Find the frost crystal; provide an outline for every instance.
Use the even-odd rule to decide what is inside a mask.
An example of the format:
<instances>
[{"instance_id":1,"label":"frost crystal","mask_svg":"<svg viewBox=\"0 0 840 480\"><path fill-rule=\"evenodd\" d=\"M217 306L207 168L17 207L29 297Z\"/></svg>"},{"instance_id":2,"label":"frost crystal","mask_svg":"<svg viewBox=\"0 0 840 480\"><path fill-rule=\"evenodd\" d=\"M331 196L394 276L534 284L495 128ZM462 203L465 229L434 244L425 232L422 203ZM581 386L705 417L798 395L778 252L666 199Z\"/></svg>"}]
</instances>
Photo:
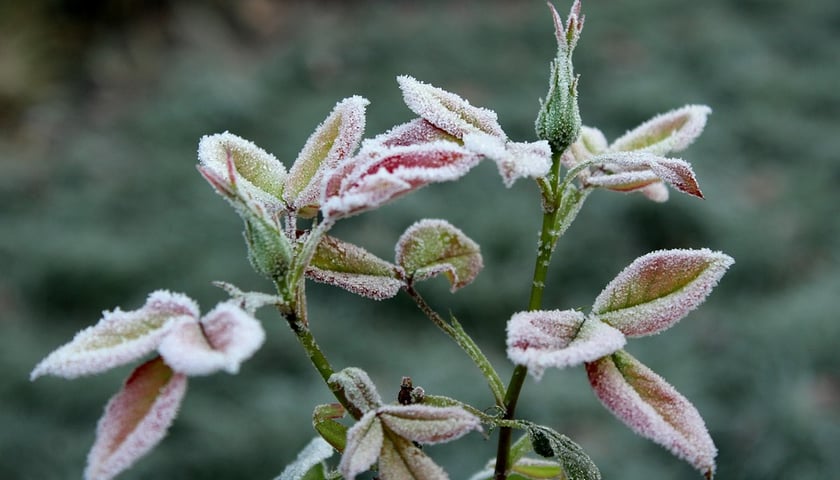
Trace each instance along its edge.
<instances>
[{"instance_id":1,"label":"frost crystal","mask_svg":"<svg viewBox=\"0 0 840 480\"><path fill-rule=\"evenodd\" d=\"M150 451L166 434L168 428L175 417L186 390L186 376L175 373L158 357L137 368L126 381L123 389L110 400L97 427L96 440L88 456L88 463L85 473L85 480L108 480L127 469L138 459Z\"/></svg>"},{"instance_id":2,"label":"frost crystal","mask_svg":"<svg viewBox=\"0 0 840 480\"><path fill-rule=\"evenodd\" d=\"M700 198L704 198L690 164L679 159L666 158L646 152L632 151L634 152L619 152L602 154L593 159L596 163L603 166L607 173L591 175L584 180L587 184L600 186L619 191L633 191L642 189L661 180L671 185L679 191Z\"/></svg>"},{"instance_id":3,"label":"frost crystal","mask_svg":"<svg viewBox=\"0 0 840 480\"><path fill-rule=\"evenodd\" d=\"M593 315L631 337L655 334L667 329L702 303L734 260L727 255L706 249L692 250L677 249L652 252L637 259L616 276L597 297L592 308Z\"/></svg>"},{"instance_id":4,"label":"frost crystal","mask_svg":"<svg viewBox=\"0 0 840 480\"><path fill-rule=\"evenodd\" d=\"M703 473L707 478L711 478L715 469L715 458L717 451L700 415L694 406L663 379L624 351L620 351L585 366L594 391L604 406L635 432L663 446L676 456L685 460Z\"/></svg>"},{"instance_id":5,"label":"frost crystal","mask_svg":"<svg viewBox=\"0 0 840 480\"><path fill-rule=\"evenodd\" d=\"M510 360L516 364L525 365L533 376L539 381L545 369L550 367L563 368L582 364L610 354L621 348L626 342L624 334L595 318L586 318L583 313L572 310L521 312L514 314L508 322L507 331L507 353Z\"/></svg>"},{"instance_id":6,"label":"frost crystal","mask_svg":"<svg viewBox=\"0 0 840 480\"><path fill-rule=\"evenodd\" d=\"M348 367L334 374L328 379L328 383L331 387L341 389L349 402L363 414L375 409L382 405L382 400L376 389L372 381L364 370L354 367Z\"/></svg>"},{"instance_id":7,"label":"frost crystal","mask_svg":"<svg viewBox=\"0 0 840 480\"><path fill-rule=\"evenodd\" d=\"M480 422L476 416L459 407L437 407L422 405L389 405L376 409L381 420L390 430L407 439L425 444L433 444L447 442L458 438L474 430L481 431Z\"/></svg>"},{"instance_id":8,"label":"frost crystal","mask_svg":"<svg viewBox=\"0 0 840 480\"><path fill-rule=\"evenodd\" d=\"M198 307L194 301L183 295L162 290L151 293L144 306L137 310L126 312L119 309L103 312L103 317L98 323L77 333L73 340L53 352L36 366L30 376L32 380L40 376L48 374L70 379L85 375L96 374L136 360L155 350L174 324L181 319L195 319L198 315Z\"/></svg>"}]
</instances>

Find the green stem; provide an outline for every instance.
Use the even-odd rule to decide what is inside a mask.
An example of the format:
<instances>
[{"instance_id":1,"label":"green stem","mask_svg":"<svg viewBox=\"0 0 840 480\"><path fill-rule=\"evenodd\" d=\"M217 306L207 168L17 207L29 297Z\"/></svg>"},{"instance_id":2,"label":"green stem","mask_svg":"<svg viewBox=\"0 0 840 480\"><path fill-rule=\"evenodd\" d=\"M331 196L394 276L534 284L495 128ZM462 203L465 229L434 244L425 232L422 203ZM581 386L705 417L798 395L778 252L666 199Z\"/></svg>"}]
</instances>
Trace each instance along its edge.
<instances>
[{"instance_id":1,"label":"green stem","mask_svg":"<svg viewBox=\"0 0 840 480\"><path fill-rule=\"evenodd\" d=\"M500 377L480 348L455 319L450 323L443 319L410 284L405 289L406 293L412 298L421 310L435 325L456 342L476 365L484 375L493 394L497 405L501 407L505 404L504 391L504 385Z\"/></svg>"},{"instance_id":2,"label":"green stem","mask_svg":"<svg viewBox=\"0 0 840 480\"><path fill-rule=\"evenodd\" d=\"M301 283L295 296L296 300L295 304L289 308L280 309L290 328L305 351L310 361L341 405L358 420L359 416L353 413L358 411L349 401L345 395L343 390L334 388L329 383L329 379L335 372L323 351L317 343L308 325L306 305L303 284Z\"/></svg>"},{"instance_id":3,"label":"green stem","mask_svg":"<svg viewBox=\"0 0 840 480\"><path fill-rule=\"evenodd\" d=\"M585 167L579 166L570 170L560 182L560 154L555 153L552 164L552 169L548 176L548 186L556 186L546 196L546 185L541 184L544 202L549 201L545 206L528 306L529 311L540 310L549 266L554 249L559 238L573 221L591 189L578 190L570 183ZM517 403L528 372L527 366L517 365L514 369L505 394L504 403L504 420L514 420ZM510 462L510 452L512 437L512 429L508 427L501 427L499 437L494 475L495 480L506 480Z\"/></svg>"}]
</instances>

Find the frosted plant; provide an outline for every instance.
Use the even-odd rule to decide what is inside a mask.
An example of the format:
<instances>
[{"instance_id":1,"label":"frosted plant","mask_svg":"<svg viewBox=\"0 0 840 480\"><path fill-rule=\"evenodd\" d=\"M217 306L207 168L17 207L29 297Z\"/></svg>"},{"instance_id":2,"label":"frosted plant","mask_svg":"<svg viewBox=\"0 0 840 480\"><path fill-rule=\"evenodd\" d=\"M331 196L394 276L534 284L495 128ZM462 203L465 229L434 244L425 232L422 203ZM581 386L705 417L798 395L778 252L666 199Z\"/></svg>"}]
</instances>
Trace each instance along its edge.
<instances>
[{"instance_id":1,"label":"frosted plant","mask_svg":"<svg viewBox=\"0 0 840 480\"><path fill-rule=\"evenodd\" d=\"M577 102L578 80L571 57L585 24L579 0L574 2L565 23L550 4L559 51L551 63L548 92L537 113L535 141L512 140L502 129L494 110L474 105L457 94L404 75L396 79L407 107L419 117L365 139L366 99L354 96L338 102L288 166L252 143L228 132L202 137L198 147L199 172L243 219L250 264L275 285L273 293L243 292L231 284L217 283L231 296L202 317L195 302L181 294L157 290L138 310L104 312L102 319L47 356L33 370L32 379L45 375L74 378L141 361L106 407L88 461L84 478L102 480L118 476L163 439L186 392L187 377L225 371L232 374L262 345L266 333L254 315L263 306L277 307L337 403L316 406L312 415L316 436L279 476L280 480L353 478L373 469L380 479L445 479L448 474L421 449L421 445L453 441L467 434L497 433L497 454L472 479L506 478L600 480L599 470L580 445L554 429L517 417L515 408L528 373L539 380L547 368L584 367L596 398L632 430L661 445L709 478L714 475L716 448L697 409L661 377L623 350L628 340L668 330L702 303L734 261L727 255L706 249L656 251L639 257L609 282L587 311L543 307L543 292L554 248L593 191L639 192L658 203L668 200L668 186L693 197L704 198L689 162L665 156L685 149L701 134L711 109L693 104L652 118L610 143L598 128L583 126ZM478 345L454 317L444 318L426 302L417 287L423 281L443 274L454 293L470 285L484 266L479 244L445 219L421 219L406 229L396 242L394 260L381 259L363 247L328 234L344 218L370 211L432 183L458 180L484 159L495 162L505 186L530 178L538 185L543 216L529 302L522 311L510 312L506 335L507 355L515 366L507 386ZM335 286L370 299L384 300L405 292L426 316L456 343L474 363L490 389L487 403L477 406L427 392L404 376L395 402L381 397L365 370L351 366L335 371L310 330L305 290L307 279ZM513 442L513 429L524 433Z\"/></svg>"}]
</instances>

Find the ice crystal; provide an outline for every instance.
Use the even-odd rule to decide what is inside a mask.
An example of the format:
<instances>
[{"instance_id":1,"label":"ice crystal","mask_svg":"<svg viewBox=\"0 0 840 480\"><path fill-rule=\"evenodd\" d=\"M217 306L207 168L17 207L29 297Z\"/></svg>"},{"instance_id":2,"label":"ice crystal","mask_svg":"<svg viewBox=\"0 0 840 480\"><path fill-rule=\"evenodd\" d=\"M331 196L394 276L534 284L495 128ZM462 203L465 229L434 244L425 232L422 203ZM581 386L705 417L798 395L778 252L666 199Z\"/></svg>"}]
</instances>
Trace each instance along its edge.
<instances>
[{"instance_id":1,"label":"ice crystal","mask_svg":"<svg viewBox=\"0 0 840 480\"><path fill-rule=\"evenodd\" d=\"M382 405L382 400L372 381L364 370L354 367L348 367L334 374L328 379L328 383L334 388L341 389L347 399L353 407L357 408L359 412L364 413L371 411Z\"/></svg>"},{"instance_id":2,"label":"ice crystal","mask_svg":"<svg viewBox=\"0 0 840 480\"><path fill-rule=\"evenodd\" d=\"M416 404L414 405L387 405L377 409L378 415L385 426L402 437L414 441L425 444L433 444L447 442L458 438L474 430L481 431L480 422L476 416L459 407L436 407Z\"/></svg>"}]
</instances>

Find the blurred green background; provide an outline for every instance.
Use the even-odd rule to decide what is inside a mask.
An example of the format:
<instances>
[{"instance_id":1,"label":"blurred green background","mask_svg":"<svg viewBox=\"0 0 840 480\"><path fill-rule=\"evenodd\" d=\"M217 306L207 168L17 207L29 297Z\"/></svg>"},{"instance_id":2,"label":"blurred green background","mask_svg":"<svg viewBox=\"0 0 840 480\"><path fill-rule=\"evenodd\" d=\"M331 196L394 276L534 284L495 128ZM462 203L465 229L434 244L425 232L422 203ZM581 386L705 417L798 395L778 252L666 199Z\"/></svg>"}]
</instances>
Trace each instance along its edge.
<instances>
[{"instance_id":1,"label":"blurred green background","mask_svg":"<svg viewBox=\"0 0 840 480\"><path fill-rule=\"evenodd\" d=\"M166 288L198 298L205 312L225 296L208 282L223 279L246 289L269 291L270 285L247 266L239 219L196 173L196 145L200 135L228 130L253 141L290 165L306 138L339 99L358 93L370 99L367 133L371 136L413 116L402 104L394 76L408 73L496 110L507 133L517 140L533 140L533 121L555 47L551 19L542 1L365 2L75 1L0 2L0 453L1 478L60 479L80 477L101 409L132 367L72 382L48 377L31 384L27 376L38 360L112 307L137 308L152 289ZM690 103L708 103L714 110L705 134L682 156L693 163L707 199L703 202L674 193L666 205L603 191L593 195L557 250L545 303L550 308L587 307L607 281L637 256L658 248L709 247L730 253L737 262L704 306L664 335L631 341L627 349L670 381L697 405L719 447L719 479L832 479L840 473L840 321L837 304L840 287L838 200L840 1L688 1L585 2L586 26L576 56L583 119L613 138L656 113ZM237 377L220 374L194 380L168 439L121 478L273 478L311 437L311 407L332 400L277 313L263 310L269 340ZM506 191L492 164L484 164L458 184L433 186L387 207L340 223L336 233L390 259L398 235L418 217L447 218L482 245L486 267L476 282L453 297L441 279L421 286L432 304L459 317L507 379L512 368L504 355L504 323L526 304L539 219L537 189L523 181ZM458 397L482 408L490 406L489 394L471 363L403 297L377 303L316 284L310 291L312 329L336 367L354 365L367 369L385 396L397 393L401 375L409 375L428 392ZM551 426L582 443L608 479L700 478L690 467L623 427L593 397L581 369L547 372L540 383L528 380L518 413ZM427 449L457 478L464 478L494 454L494 443L474 434L455 443Z\"/></svg>"}]
</instances>

